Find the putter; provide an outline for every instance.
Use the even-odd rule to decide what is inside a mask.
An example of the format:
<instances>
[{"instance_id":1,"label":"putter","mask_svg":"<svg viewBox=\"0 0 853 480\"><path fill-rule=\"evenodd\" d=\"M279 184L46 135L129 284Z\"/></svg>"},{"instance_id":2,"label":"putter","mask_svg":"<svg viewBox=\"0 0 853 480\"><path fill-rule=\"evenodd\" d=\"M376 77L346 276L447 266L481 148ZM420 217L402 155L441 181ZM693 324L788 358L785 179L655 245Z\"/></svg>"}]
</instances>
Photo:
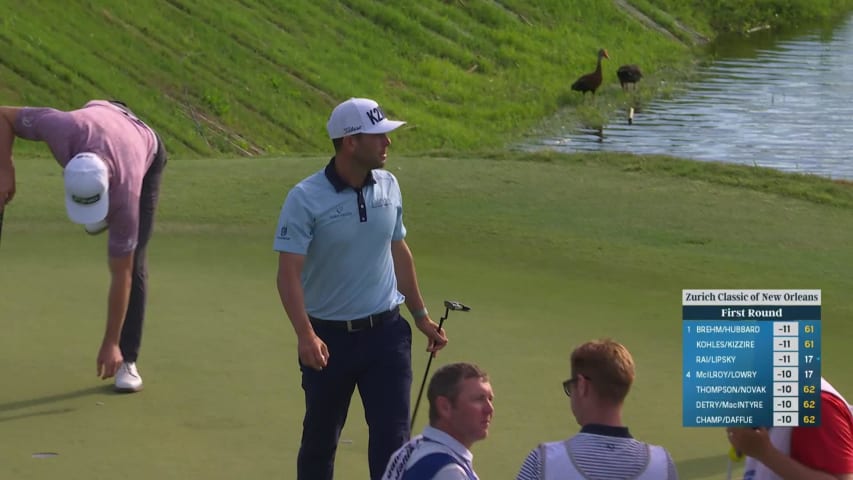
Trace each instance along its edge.
<instances>
[{"instance_id":1,"label":"putter","mask_svg":"<svg viewBox=\"0 0 853 480\"><path fill-rule=\"evenodd\" d=\"M422 396L433 357L435 356L434 352L430 352L425 372L423 379L411 418L410 430L413 429L417 413ZM457 301L452 301L444 300L445 314L440 319L438 326L438 331L441 331L444 320L446 320L450 310L467 312L471 308Z\"/></svg>"},{"instance_id":2,"label":"putter","mask_svg":"<svg viewBox=\"0 0 853 480\"><path fill-rule=\"evenodd\" d=\"M0 210L0 240L2 240L2 231L3 223L5 208L1 209Z\"/></svg>"}]
</instances>

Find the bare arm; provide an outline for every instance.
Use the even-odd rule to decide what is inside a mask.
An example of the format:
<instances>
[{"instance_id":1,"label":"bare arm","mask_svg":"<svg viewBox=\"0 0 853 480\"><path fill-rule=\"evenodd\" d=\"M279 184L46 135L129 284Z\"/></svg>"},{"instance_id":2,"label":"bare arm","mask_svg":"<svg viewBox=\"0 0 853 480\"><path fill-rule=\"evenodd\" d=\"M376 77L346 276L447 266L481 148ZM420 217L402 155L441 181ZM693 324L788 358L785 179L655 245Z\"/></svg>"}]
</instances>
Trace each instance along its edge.
<instances>
[{"instance_id":1,"label":"bare arm","mask_svg":"<svg viewBox=\"0 0 853 480\"><path fill-rule=\"evenodd\" d=\"M0 210L13 199L16 190L15 173L12 157L12 150L15 137L13 127L19 111L20 107L0 107Z\"/></svg>"},{"instance_id":2,"label":"bare arm","mask_svg":"<svg viewBox=\"0 0 853 480\"><path fill-rule=\"evenodd\" d=\"M748 428L728 428L729 441L738 451L759 461L779 476L786 480L853 480L853 474L845 474L835 475L810 468L778 450L770 441L767 429L763 428L756 429Z\"/></svg>"},{"instance_id":3,"label":"bare arm","mask_svg":"<svg viewBox=\"0 0 853 480\"><path fill-rule=\"evenodd\" d=\"M111 274L111 280L108 298L107 324L97 360L98 375L102 378L113 377L123 361L119 346L123 324L129 303L134 256L133 252L121 257L109 257L109 267Z\"/></svg>"},{"instance_id":4,"label":"bare arm","mask_svg":"<svg viewBox=\"0 0 853 480\"><path fill-rule=\"evenodd\" d=\"M299 358L304 365L317 370L321 370L326 366L329 359L329 353L327 347L314 331L304 307L304 294L301 282L301 274L304 264L304 255L282 252L279 256L279 262L277 278L277 286L281 302L297 336Z\"/></svg>"},{"instance_id":5,"label":"bare arm","mask_svg":"<svg viewBox=\"0 0 853 480\"><path fill-rule=\"evenodd\" d=\"M405 302L408 309L413 314L416 326L426 335L429 340L427 351L436 352L445 346L448 340L443 330L439 330L437 324L432 321L428 313L421 315L417 314L424 311L425 307L418 285L413 256L405 240L391 241L391 248L398 288L406 298Z\"/></svg>"}]
</instances>

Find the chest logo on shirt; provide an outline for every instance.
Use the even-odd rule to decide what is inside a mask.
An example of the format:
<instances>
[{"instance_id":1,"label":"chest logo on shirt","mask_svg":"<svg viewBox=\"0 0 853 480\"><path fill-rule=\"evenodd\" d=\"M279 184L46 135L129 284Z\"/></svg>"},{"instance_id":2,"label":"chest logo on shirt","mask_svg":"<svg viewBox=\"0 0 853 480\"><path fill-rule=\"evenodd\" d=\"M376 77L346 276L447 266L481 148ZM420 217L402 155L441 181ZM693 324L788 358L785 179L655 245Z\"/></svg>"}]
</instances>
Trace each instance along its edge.
<instances>
[{"instance_id":1,"label":"chest logo on shirt","mask_svg":"<svg viewBox=\"0 0 853 480\"><path fill-rule=\"evenodd\" d=\"M334 212L330 215L329 219L334 219L344 217L352 216L353 213L344 210L344 204L340 204L335 207Z\"/></svg>"}]
</instances>

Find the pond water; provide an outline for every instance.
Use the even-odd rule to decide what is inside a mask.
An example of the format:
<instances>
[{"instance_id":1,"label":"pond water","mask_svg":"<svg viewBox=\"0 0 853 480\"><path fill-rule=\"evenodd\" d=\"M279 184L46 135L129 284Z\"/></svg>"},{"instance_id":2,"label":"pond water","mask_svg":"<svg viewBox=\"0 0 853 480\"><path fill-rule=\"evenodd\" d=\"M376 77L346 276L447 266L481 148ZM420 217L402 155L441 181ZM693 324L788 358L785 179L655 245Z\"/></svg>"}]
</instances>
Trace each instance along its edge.
<instances>
[{"instance_id":1,"label":"pond water","mask_svg":"<svg viewBox=\"0 0 853 480\"><path fill-rule=\"evenodd\" d=\"M654 100L635 112L632 125L627 122L627 113L611 116L611 123L601 131L577 131L530 141L524 148L545 148L569 152L586 151L612 151L645 154L662 154L701 160L720 161L769 167L785 171L813 174L836 179L853 180L853 31L853 16L831 30L815 30L786 37L764 32L740 39L720 42L710 48L716 60L700 69L697 81L689 83L684 91L671 98Z\"/></svg>"}]
</instances>

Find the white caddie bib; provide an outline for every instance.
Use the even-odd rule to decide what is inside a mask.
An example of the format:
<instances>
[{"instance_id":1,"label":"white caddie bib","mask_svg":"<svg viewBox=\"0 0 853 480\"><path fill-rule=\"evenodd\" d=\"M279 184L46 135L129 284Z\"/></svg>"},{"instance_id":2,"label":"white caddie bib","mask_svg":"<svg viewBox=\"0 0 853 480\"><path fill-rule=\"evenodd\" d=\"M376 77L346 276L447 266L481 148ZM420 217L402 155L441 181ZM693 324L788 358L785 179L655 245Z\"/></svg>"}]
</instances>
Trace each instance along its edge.
<instances>
[{"instance_id":1,"label":"white caddie bib","mask_svg":"<svg viewBox=\"0 0 853 480\"><path fill-rule=\"evenodd\" d=\"M546 443L540 446L540 458L542 458L542 470L544 474L544 480L586 480L576 466L570 450L568 440L561 441ZM657 480L668 479L668 456L666 450L660 446L645 444L649 451L649 460L644 471L639 475L632 480Z\"/></svg>"}]
</instances>

